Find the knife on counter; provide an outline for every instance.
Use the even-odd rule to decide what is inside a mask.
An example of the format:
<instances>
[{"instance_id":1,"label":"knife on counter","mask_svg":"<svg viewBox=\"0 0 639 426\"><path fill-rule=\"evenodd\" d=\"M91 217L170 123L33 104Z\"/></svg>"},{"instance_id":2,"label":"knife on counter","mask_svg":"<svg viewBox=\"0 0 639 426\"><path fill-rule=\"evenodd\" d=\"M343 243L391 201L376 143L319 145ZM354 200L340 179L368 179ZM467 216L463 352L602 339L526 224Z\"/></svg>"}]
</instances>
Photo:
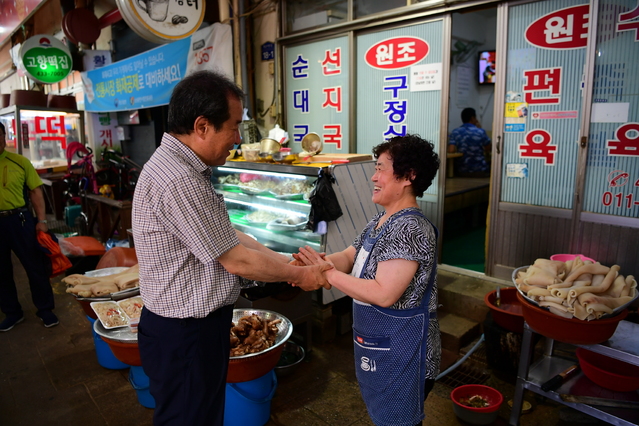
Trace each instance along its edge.
<instances>
[{"instance_id":1,"label":"knife on counter","mask_svg":"<svg viewBox=\"0 0 639 426\"><path fill-rule=\"evenodd\" d=\"M613 407L620 408L639 409L639 402L637 401L618 400L576 395L560 394L561 399L566 402L581 403L591 405Z\"/></svg>"},{"instance_id":2,"label":"knife on counter","mask_svg":"<svg viewBox=\"0 0 639 426\"><path fill-rule=\"evenodd\" d=\"M541 385L541 389L545 392L551 391L557 389L566 380L571 376L578 372L580 368L579 363L571 366L562 372L552 378Z\"/></svg>"}]
</instances>

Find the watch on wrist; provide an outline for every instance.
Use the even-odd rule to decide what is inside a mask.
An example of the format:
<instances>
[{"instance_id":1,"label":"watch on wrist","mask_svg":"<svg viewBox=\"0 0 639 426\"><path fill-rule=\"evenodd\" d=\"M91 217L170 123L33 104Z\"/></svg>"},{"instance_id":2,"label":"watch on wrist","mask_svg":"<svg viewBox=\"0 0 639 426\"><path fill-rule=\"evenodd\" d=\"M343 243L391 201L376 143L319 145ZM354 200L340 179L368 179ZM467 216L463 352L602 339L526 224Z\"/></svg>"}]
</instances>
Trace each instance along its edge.
<instances>
[{"instance_id":1,"label":"watch on wrist","mask_svg":"<svg viewBox=\"0 0 639 426\"><path fill-rule=\"evenodd\" d=\"M49 224L47 223L49 222L45 219L46 220L39 220L39 223Z\"/></svg>"}]
</instances>

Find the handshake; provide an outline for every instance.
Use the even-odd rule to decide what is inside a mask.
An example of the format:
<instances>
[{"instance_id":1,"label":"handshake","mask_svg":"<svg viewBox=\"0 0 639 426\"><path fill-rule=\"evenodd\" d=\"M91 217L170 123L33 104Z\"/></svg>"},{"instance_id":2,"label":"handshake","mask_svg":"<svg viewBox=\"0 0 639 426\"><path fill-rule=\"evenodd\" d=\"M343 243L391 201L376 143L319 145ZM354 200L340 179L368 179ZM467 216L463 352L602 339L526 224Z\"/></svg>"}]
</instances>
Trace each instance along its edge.
<instances>
[{"instance_id":1,"label":"handshake","mask_svg":"<svg viewBox=\"0 0 639 426\"><path fill-rule=\"evenodd\" d=\"M289 282L293 286L297 286L306 291L316 290L322 287L330 290L332 287L327 278L327 272L336 269L331 261L327 259L325 253L319 253L310 247L300 247L299 252L293 254L293 260L289 263L294 266L307 266L310 268L304 268L303 279L298 282Z\"/></svg>"}]
</instances>

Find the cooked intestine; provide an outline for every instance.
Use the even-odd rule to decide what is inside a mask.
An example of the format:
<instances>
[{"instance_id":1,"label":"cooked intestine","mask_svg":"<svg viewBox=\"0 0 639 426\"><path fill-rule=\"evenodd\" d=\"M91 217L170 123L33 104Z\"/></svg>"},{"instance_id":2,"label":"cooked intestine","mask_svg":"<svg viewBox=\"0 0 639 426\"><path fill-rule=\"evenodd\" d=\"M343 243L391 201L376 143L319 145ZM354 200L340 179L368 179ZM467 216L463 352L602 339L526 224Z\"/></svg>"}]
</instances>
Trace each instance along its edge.
<instances>
[{"instance_id":1,"label":"cooked intestine","mask_svg":"<svg viewBox=\"0 0 639 426\"><path fill-rule=\"evenodd\" d=\"M544 259L537 259L534 264L524 271L519 271L515 281L517 287L531 299L554 314L568 318L575 318L588 321L598 319L604 315L613 313L615 309L625 305L637 297L637 282L632 274L625 277L619 273L620 269L619 265L614 265L610 267L591 262L584 262L578 257L573 260L565 263L563 267L555 262ZM556 275L550 276L552 270L558 271ZM563 274L565 280L560 279Z\"/></svg>"},{"instance_id":2,"label":"cooked intestine","mask_svg":"<svg viewBox=\"0 0 639 426\"><path fill-rule=\"evenodd\" d=\"M125 289L134 288L139 286L139 265L137 264L119 273L115 274L98 277L91 277L84 275L74 274L64 278L62 280L67 286L66 292L81 297L102 297Z\"/></svg>"}]
</instances>

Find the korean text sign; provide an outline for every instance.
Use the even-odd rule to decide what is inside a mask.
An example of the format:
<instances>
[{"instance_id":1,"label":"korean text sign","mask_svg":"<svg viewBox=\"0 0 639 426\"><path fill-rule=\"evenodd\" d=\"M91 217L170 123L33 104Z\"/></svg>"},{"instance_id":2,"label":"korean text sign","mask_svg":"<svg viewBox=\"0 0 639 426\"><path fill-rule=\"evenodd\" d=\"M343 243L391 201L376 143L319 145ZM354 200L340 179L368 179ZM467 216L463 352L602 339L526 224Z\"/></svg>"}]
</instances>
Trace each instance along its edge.
<instances>
[{"instance_id":1,"label":"korean text sign","mask_svg":"<svg viewBox=\"0 0 639 426\"><path fill-rule=\"evenodd\" d=\"M85 107L87 111L94 112L116 111L136 109L168 104L174 87L185 76L190 42L191 38L185 38L104 67L91 71L82 74L85 91Z\"/></svg>"},{"instance_id":2,"label":"korean text sign","mask_svg":"<svg viewBox=\"0 0 639 426\"><path fill-rule=\"evenodd\" d=\"M338 38L287 48L285 52L287 130L293 145L300 144L303 137L310 132L319 134L323 142L323 153L346 153L350 152L348 139L349 131L348 113L349 109L349 96L348 37Z\"/></svg>"}]
</instances>

